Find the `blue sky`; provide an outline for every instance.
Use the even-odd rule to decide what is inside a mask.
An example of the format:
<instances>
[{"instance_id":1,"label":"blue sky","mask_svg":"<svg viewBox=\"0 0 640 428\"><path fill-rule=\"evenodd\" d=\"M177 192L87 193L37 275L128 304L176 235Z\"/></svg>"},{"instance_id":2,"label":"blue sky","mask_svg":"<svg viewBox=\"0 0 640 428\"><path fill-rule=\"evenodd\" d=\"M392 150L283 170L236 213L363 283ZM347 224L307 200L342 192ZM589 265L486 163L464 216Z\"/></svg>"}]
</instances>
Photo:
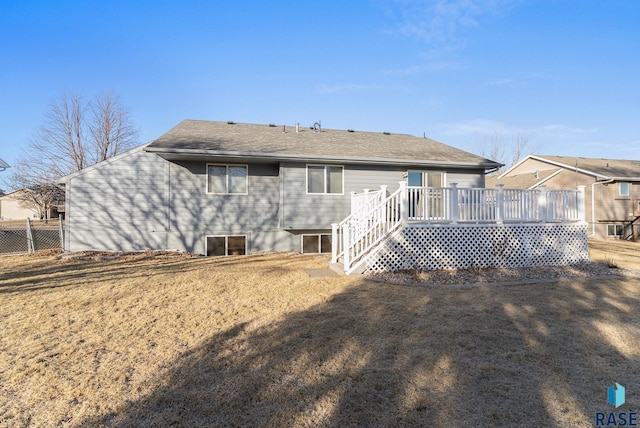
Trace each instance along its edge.
<instances>
[{"instance_id":1,"label":"blue sky","mask_svg":"<svg viewBox=\"0 0 640 428\"><path fill-rule=\"evenodd\" d=\"M429 137L478 154L494 137L506 141L522 134L538 154L640 159L640 0L558 1L460 0L440 1L396 0L296 2L272 1L4 1L0 8L0 157L11 163L42 123L49 104L65 91L81 93L88 98L101 91L114 90L131 112L142 142L153 140L185 118L243 122L311 125L320 119L324 128L398 132Z\"/></svg>"}]
</instances>

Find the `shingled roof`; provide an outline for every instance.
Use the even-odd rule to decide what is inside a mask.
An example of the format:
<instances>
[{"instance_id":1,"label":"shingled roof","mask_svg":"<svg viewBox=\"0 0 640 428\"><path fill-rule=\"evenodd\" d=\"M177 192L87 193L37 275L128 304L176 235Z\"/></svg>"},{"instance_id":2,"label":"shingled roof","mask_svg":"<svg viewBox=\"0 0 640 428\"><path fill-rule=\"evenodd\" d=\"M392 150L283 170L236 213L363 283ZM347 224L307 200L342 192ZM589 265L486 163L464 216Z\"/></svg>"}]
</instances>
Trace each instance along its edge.
<instances>
[{"instance_id":1,"label":"shingled roof","mask_svg":"<svg viewBox=\"0 0 640 428\"><path fill-rule=\"evenodd\" d=\"M421 138L406 134L397 134L328 129L314 130L307 127L300 127L297 133L294 126L247 124L193 120L185 120L148 145L144 150L156 153L167 159L191 159L213 157L239 158L261 160L327 161L348 163L445 166L462 168L491 169L501 166L501 164L455 148L428 138Z\"/></svg>"},{"instance_id":2,"label":"shingled roof","mask_svg":"<svg viewBox=\"0 0 640 428\"><path fill-rule=\"evenodd\" d=\"M607 159L601 158L592 158L542 155L533 155L529 157L539 160L545 161L573 170L577 169L588 174L607 179L619 179L640 180L640 161L634 160Z\"/></svg>"},{"instance_id":3,"label":"shingled roof","mask_svg":"<svg viewBox=\"0 0 640 428\"><path fill-rule=\"evenodd\" d=\"M527 189L531 189L538 186L555 175L561 172L563 168L556 168L547 170L540 171L536 174L526 173L510 176L489 176L485 178L486 188L492 188L499 184L503 184L506 188Z\"/></svg>"}]
</instances>

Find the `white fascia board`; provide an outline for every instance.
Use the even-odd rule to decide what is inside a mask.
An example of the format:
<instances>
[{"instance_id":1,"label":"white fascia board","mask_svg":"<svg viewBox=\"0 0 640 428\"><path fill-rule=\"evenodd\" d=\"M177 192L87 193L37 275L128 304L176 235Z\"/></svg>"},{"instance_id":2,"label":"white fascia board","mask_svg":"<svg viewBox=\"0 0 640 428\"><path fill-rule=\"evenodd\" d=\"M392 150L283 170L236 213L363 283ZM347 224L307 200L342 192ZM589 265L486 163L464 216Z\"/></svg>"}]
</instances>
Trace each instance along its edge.
<instances>
[{"instance_id":1,"label":"white fascia board","mask_svg":"<svg viewBox=\"0 0 640 428\"><path fill-rule=\"evenodd\" d=\"M562 169L560 169L558 170L549 176L541 180L528 188L530 190L534 189L544 184L544 183L557 175L562 172Z\"/></svg>"},{"instance_id":2,"label":"white fascia board","mask_svg":"<svg viewBox=\"0 0 640 428\"><path fill-rule=\"evenodd\" d=\"M528 159L534 157L531 155L529 155L527 156L518 162L502 174L496 178L499 179L504 178L510 172L514 169L519 166L523 163Z\"/></svg>"},{"instance_id":3,"label":"white fascia board","mask_svg":"<svg viewBox=\"0 0 640 428\"><path fill-rule=\"evenodd\" d=\"M547 163L567 169L571 171L575 171L592 176L596 177L602 177L606 179L612 178L605 175L595 173L595 172L587 170L559 162L553 161L540 156L530 155L531 158L539 161Z\"/></svg>"},{"instance_id":4,"label":"white fascia board","mask_svg":"<svg viewBox=\"0 0 640 428\"><path fill-rule=\"evenodd\" d=\"M638 182L640 181L640 177L610 177L609 179L613 180L615 182Z\"/></svg>"}]
</instances>

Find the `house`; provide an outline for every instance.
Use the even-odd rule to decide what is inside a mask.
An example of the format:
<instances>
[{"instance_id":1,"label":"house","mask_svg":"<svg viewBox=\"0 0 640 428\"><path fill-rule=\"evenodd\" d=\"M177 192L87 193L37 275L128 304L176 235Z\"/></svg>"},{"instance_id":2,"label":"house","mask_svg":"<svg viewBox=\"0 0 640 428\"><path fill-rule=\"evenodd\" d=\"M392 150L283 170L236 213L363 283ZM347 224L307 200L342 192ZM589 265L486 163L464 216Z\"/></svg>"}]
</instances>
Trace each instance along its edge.
<instances>
[{"instance_id":1,"label":"house","mask_svg":"<svg viewBox=\"0 0 640 428\"><path fill-rule=\"evenodd\" d=\"M49 198L55 195L55 200L52 200L43 207L42 204L42 192L37 192L35 198L27 194L28 189L23 188L0 196L0 220L25 220L26 218L37 219L45 218L47 219L56 218L64 213L64 204L62 191L58 189L52 192L48 190L44 194ZM37 186L37 188L47 188L47 186Z\"/></svg>"},{"instance_id":2,"label":"house","mask_svg":"<svg viewBox=\"0 0 640 428\"><path fill-rule=\"evenodd\" d=\"M571 188L580 185L585 186L585 210L586 220L589 224L589 236L600 239L610 238L633 239L637 241L640 221L640 161L540 155L529 155L499 177L487 177L487 188L500 184L507 188L544 189L550 190Z\"/></svg>"},{"instance_id":3,"label":"house","mask_svg":"<svg viewBox=\"0 0 640 428\"><path fill-rule=\"evenodd\" d=\"M386 186L388 194L400 188L400 182L408 179L411 185L445 186L454 182L460 187L484 187L485 172L498 168L500 164L429 139L402 134L325 129L316 124L311 127L266 125L190 120L185 120L152 142L62 178L66 191L66 250L115 250L173 249L210 255L238 255L267 251L325 253L331 252L332 224L338 223L351 214L352 193Z\"/></svg>"},{"instance_id":4,"label":"house","mask_svg":"<svg viewBox=\"0 0 640 428\"><path fill-rule=\"evenodd\" d=\"M0 220L23 220L27 218L40 218L36 210L29 207L25 207L22 201L19 197L19 191L14 191L1 196L0 197Z\"/></svg>"}]
</instances>

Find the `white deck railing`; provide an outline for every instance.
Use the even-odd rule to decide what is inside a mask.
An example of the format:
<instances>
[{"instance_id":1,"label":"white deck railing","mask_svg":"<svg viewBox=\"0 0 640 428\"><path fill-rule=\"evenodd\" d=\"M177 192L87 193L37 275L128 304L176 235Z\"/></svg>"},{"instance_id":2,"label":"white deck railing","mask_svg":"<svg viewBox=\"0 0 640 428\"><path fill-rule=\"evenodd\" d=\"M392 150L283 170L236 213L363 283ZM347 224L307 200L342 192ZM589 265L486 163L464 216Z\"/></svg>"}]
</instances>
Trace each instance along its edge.
<instances>
[{"instance_id":1,"label":"white deck railing","mask_svg":"<svg viewBox=\"0 0 640 428\"><path fill-rule=\"evenodd\" d=\"M400 211L402 187L374 206L363 205L339 224L332 224L332 260L334 264L341 256L346 270L356 261L402 224ZM386 195L386 188L380 190Z\"/></svg>"},{"instance_id":2,"label":"white deck railing","mask_svg":"<svg viewBox=\"0 0 640 428\"><path fill-rule=\"evenodd\" d=\"M406 182L402 181L398 190L386 197L386 185L378 191L352 195L352 214L340 223L332 225L332 262L337 262L341 257L346 272L369 251L401 225L461 224L495 223L571 223L584 221L584 186L578 186L578 190L554 190L548 191L543 187L536 189L504 189L501 184L494 188L460 188L454 183L449 187L419 187L407 186Z\"/></svg>"},{"instance_id":3,"label":"white deck railing","mask_svg":"<svg viewBox=\"0 0 640 428\"><path fill-rule=\"evenodd\" d=\"M387 186L382 185L379 191L370 191L369 189L365 189L363 193L351 192L351 213L353 214L359 212L366 212L381 204L387 198L386 191Z\"/></svg>"}]
</instances>

